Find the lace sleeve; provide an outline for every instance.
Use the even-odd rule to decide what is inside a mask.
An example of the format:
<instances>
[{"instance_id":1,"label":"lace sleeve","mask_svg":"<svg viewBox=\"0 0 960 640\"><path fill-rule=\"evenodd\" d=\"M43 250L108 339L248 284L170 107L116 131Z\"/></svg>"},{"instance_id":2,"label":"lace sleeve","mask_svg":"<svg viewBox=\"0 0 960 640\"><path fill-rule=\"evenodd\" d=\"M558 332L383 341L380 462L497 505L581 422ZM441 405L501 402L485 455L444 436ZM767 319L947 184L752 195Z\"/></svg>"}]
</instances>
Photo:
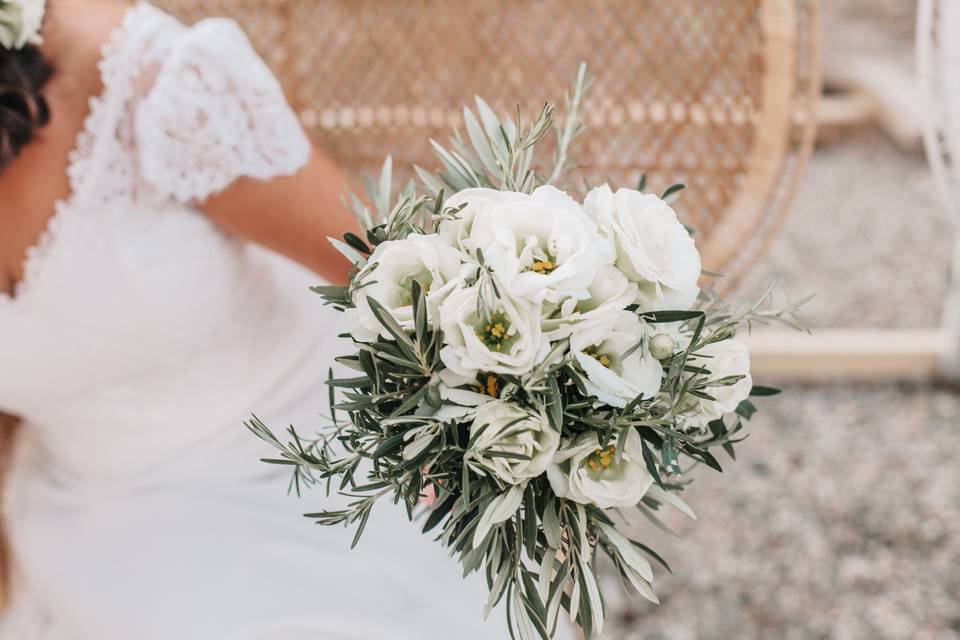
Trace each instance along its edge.
<instances>
[{"instance_id":1,"label":"lace sleeve","mask_svg":"<svg viewBox=\"0 0 960 640\"><path fill-rule=\"evenodd\" d=\"M135 116L135 131L142 175L148 183L180 201L197 202L223 190L241 176L264 180L295 173L308 161L310 145L277 80L255 52L239 26L229 19L208 19L187 30L158 70L153 85L139 104Z\"/></svg>"}]
</instances>

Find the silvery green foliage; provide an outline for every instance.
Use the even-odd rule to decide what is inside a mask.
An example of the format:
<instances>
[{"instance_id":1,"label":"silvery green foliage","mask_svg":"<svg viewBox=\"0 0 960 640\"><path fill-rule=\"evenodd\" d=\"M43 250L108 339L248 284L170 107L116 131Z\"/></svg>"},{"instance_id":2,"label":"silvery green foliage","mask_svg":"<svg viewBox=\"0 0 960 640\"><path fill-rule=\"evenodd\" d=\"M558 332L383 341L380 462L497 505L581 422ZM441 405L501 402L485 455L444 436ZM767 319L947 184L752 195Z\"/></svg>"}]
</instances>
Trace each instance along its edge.
<instances>
[{"instance_id":1,"label":"silvery green foliage","mask_svg":"<svg viewBox=\"0 0 960 640\"><path fill-rule=\"evenodd\" d=\"M778 390L752 385L743 347L732 338L751 322L796 321L794 304L781 311L768 310L771 291L758 303L738 312L707 292L693 309L647 310L628 300L618 310L621 322L608 330L637 330L637 339L612 356L622 362L642 357L657 368L659 388L623 399L621 379L593 380L590 373L605 356L579 349L587 324L565 333L550 323L564 313L581 313L558 304L542 317L550 330L549 349L520 371L479 371L473 378L449 367L452 336L444 334L447 288L479 290L476 314L499 341L496 310L509 301L504 282L479 248L458 248L465 270L448 284L437 279L457 269L437 267L432 277L402 279L386 302L370 294L391 277L384 262L407 247L441 263L446 251L435 232L464 213L460 192L475 188L530 194L543 185L557 185L570 165L569 148L581 129L580 112L588 80L583 66L565 100L566 120L555 128L549 104L528 126L517 116L501 120L483 100L464 112L465 134L456 133L447 147L433 143L441 168L433 173L417 167L418 182L393 193L391 159L386 160L378 180L366 180L366 199L351 195L347 202L367 232L365 239L351 233L333 242L355 267L348 286L315 288L327 303L353 314L361 303L369 327L352 327L353 353L337 359L355 375L327 380L333 425L317 439L301 437L292 427L283 441L256 417L247 426L281 453L272 463L291 466L296 490L319 483L352 498L346 509L307 514L321 524L354 526L358 542L373 508L382 499L401 505L411 518L425 511L424 527L459 560L465 573L482 572L490 589L486 612L505 602L511 638L550 639L565 616L592 638L603 631L604 603L597 572L597 555L609 557L627 588L656 603L653 565L668 566L650 547L627 536L619 514L637 512L669 531L660 514L667 509L695 517L680 495L690 483L689 470L697 465L722 470L712 450L721 447L732 460L744 425L757 409L747 397L773 395ZM555 129L557 151L545 170L536 164L536 144ZM663 193L664 200L677 194L678 186Z\"/></svg>"}]
</instances>

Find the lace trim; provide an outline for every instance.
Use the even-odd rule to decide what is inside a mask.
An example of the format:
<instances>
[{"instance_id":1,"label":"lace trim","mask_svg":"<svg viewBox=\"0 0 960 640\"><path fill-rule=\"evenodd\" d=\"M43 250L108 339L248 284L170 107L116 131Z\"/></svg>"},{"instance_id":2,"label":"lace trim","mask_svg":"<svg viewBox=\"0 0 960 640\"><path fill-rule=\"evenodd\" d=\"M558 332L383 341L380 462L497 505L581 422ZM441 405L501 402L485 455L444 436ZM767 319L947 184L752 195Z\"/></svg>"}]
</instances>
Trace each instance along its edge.
<instances>
[{"instance_id":1,"label":"lace trim","mask_svg":"<svg viewBox=\"0 0 960 640\"><path fill-rule=\"evenodd\" d=\"M126 58L119 54L128 47L136 24L141 15L155 10L147 3L141 2L127 10L120 24L113 29L108 39L100 48L100 59L98 63L102 86L101 92L89 99L88 111L68 158L67 174L71 193L53 203L53 211L36 243L27 250L22 265L22 277L13 285L12 294L0 290L0 306L20 306L29 297L32 283L36 280L51 250L76 208L99 132L107 122L108 99L112 97L122 81L128 78L134 67L124 64Z\"/></svg>"},{"instance_id":2,"label":"lace trim","mask_svg":"<svg viewBox=\"0 0 960 640\"><path fill-rule=\"evenodd\" d=\"M268 67L258 56L240 27L231 19L213 18L198 22L178 44L157 75L155 84L139 105L134 119L141 173L145 182L182 204L196 205L223 191L241 177L265 180L294 174L308 162L311 146L296 116L286 102L281 85Z\"/></svg>"}]
</instances>

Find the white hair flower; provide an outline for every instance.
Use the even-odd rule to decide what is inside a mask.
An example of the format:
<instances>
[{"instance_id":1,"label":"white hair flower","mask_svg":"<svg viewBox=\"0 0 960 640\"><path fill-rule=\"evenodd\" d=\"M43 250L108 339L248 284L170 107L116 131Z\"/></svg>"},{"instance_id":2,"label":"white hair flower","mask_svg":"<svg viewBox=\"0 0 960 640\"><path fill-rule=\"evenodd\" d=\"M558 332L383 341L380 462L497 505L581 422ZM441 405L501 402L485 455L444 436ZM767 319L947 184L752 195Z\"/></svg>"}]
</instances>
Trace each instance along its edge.
<instances>
[{"instance_id":1,"label":"white hair flower","mask_svg":"<svg viewBox=\"0 0 960 640\"><path fill-rule=\"evenodd\" d=\"M28 44L38 45L42 43L40 32L46 8L46 0L0 0L0 47L11 50L20 50Z\"/></svg>"}]
</instances>

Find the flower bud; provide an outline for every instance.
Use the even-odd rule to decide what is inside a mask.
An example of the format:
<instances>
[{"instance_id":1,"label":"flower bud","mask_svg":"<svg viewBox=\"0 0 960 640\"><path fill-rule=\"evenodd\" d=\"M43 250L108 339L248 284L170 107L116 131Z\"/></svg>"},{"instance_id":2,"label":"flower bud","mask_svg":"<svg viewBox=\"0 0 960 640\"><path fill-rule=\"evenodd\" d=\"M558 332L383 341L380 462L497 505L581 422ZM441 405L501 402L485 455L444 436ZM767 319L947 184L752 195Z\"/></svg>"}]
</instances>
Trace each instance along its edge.
<instances>
[{"instance_id":1,"label":"flower bud","mask_svg":"<svg viewBox=\"0 0 960 640\"><path fill-rule=\"evenodd\" d=\"M653 336L650 340L649 347L649 351L652 356L658 360L663 360L673 355L676 345L676 341L669 335L661 333Z\"/></svg>"}]
</instances>

